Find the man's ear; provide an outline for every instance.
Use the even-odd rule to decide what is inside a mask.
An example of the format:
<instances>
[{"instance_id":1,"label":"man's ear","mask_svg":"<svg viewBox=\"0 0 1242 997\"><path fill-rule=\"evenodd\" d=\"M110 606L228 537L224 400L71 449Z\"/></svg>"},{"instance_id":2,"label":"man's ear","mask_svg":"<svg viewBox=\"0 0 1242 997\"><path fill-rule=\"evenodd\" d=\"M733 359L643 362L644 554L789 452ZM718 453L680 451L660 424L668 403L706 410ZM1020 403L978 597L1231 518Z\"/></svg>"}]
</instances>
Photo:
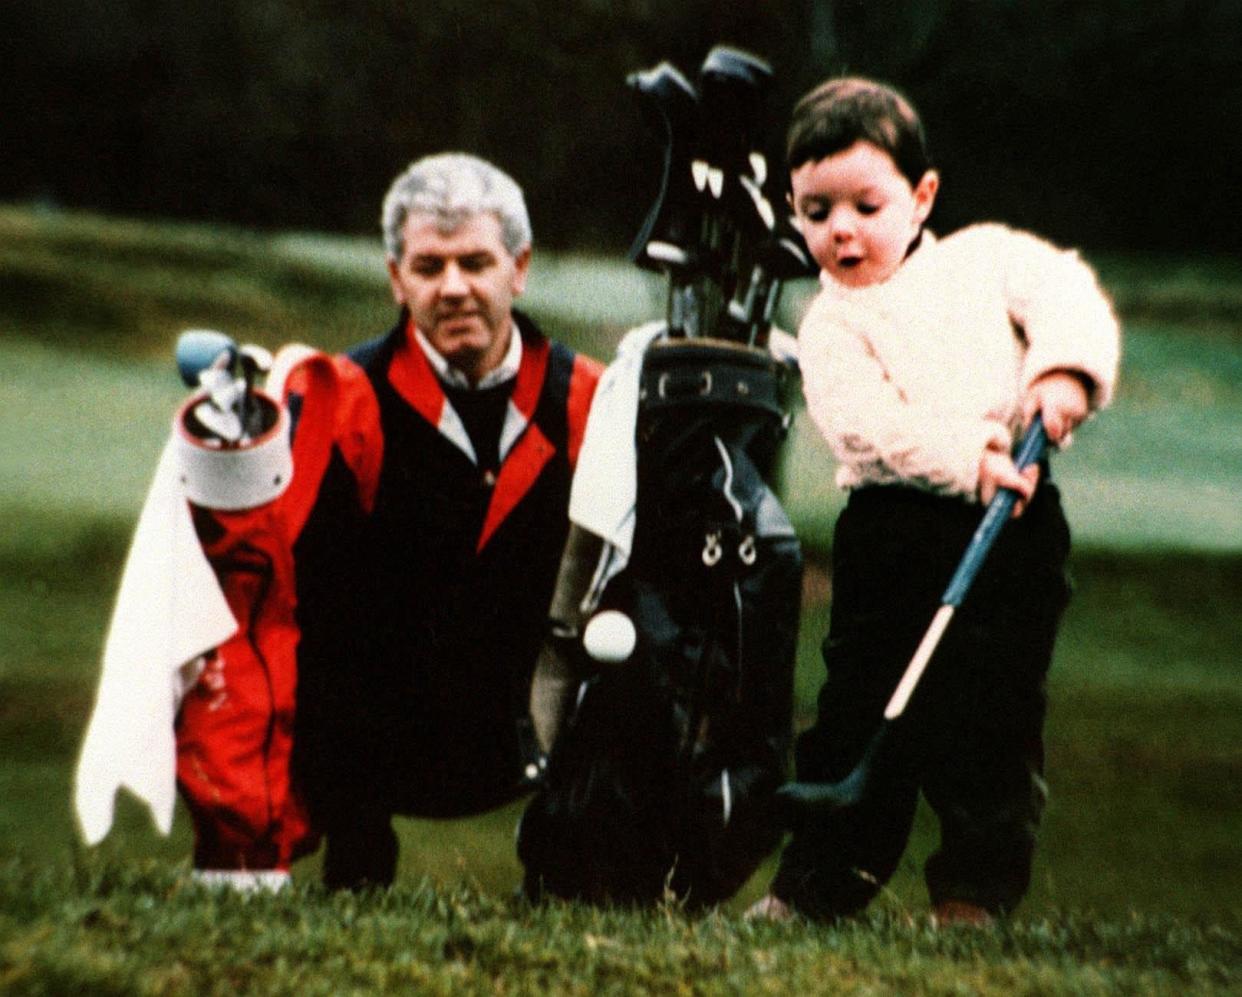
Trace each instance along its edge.
<instances>
[{"instance_id":1,"label":"man's ear","mask_svg":"<svg viewBox=\"0 0 1242 997\"><path fill-rule=\"evenodd\" d=\"M389 255L386 261L391 290L395 302L398 306L402 306L406 304L406 297L404 289L399 278L399 263Z\"/></svg>"},{"instance_id":2,"label":"man's ear","mask_svg":"<svg viewBox=\"0 0 1242 997\"><path fill-rule=\"evenodd\" d=\"M527 245L514 258L515 269L512 285L512 293L515 298L525 292L526 285L532 253L531 246Z\"/></svg>"},{"instance_id":3,"label":"man's ear","mask_svg":"<svg viewBox=\"0 0 1242 997\"><path fill-rule=\"evenodd\" d=\"M914 189L915 211L916 222L921 225L926 221L934 206L939 187L939 174L934 170L928 170L923 175Z\"/></svg>"}]
</instances>

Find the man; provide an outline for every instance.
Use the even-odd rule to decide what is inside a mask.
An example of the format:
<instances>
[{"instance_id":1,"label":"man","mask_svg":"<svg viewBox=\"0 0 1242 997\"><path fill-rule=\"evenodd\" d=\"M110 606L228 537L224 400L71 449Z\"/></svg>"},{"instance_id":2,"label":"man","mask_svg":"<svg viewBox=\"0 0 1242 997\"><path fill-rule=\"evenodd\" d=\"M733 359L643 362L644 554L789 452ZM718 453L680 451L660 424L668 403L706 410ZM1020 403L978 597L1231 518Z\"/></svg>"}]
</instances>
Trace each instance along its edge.
<instances>
[{"instance_id":1,"label":"man","mask_svg":"<svg viewBox=\"0 0 1242 997\"><path fill-rule=\"evenodd\" d=\"M566 533L569 484L600 366L549 340L512 303L524 291L531 258L531 231L520 188L505 173L471 155L445 154L419 160L395 180L384 201L382 220L391 290L401 313L391 331L340 358L337 442L317 500L294 551L298 578L299 676L295 771L315 822L326 834L324 882L333 888L391 883L398 851L391 815L451 817L478 813L512 800L525 791L524 769L530 759L528 705L531 670L543 636L551 592Z\"/></svg>"}]
</instances>

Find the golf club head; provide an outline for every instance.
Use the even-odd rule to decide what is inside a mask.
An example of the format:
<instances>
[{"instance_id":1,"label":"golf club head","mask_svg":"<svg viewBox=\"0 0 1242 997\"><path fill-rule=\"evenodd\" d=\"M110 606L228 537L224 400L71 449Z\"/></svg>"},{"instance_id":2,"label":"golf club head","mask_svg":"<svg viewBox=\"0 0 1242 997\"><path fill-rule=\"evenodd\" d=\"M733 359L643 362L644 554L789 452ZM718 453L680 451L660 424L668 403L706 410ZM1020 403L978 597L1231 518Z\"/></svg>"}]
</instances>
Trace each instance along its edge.
<instances>
[{"instance_id":1,"label":"golf club head","mask_svg":"<svg viewBox=\"0 0 1242 997\"><path fill-rule=\"evenodd\" d=\"M729 46L715 46L702 62L696 87L668 62L626 77L649 126L664 140L661 190L630 250L629 258L643 268L664 273L668 279L667 327L671 336L724 338L762 347L768 333L783 279L810 273L809 254L801 252L801 239L784 215L784 187L775 181L762 148L763 106L774 74L770 65L759 57Z\"/></svg>"},{"instance_id":2,"label":"golf club head","mask_svg":"<svg viewBox=\"0 0 1242 997\"><path fill-rule=\"evenodd\" d=\"M772 66L752 54L727 46L717 46L709 52L700 69L699 80L701 119L703 124L702 155L728 174L739 176L751 170L750 155L757 147L763 106L773 75Z\"/></svg>"},{"instance_id":3,"label":"golf club head","mask_svg":"<svg viewBox=\"0 0 1242 997\"><path fill-rule=\"evenodd\" d=\"M237 361L238 347L234 340L220 331L204 329L191 329L181 333L176 343L175 358L178 371L186 387L196 388L200 385L199 377L202 372L214 366L231 370ZM225 361L220 362L223 354Z\"/></svg>"},{"instance_id":4,"label":"golf club head","mask_svg":"<svg viewBox=\"0 0 1242 997\"><path fill-rule=\"evenodd\" d=\"M771 65L757 56L731 46L717 45L707 55L700 69L701 80L726 81L731 85L763 95L771 83L773 72Z\"/></svg>"},{"instance_id":5,"label":"golf club head","mask_svg":"<svg viewBox=\"0 0 1242 997\"><path fill-rule=\"evenodd\" d=\"M698 94L688 80L671 63L663 62L654 67L628 76L626 83L637 99L640 112L648 127L664 145L658 194L628 254L632 261L647 269L672 271L692 267L693 204L696 199L690 175L691 151L698 132Z\"/></svg>"},{"instance_id":6,"label":"golf club head","mask_svg":"<svg viewBox=\"0 0 1242 997\"><path fill-rule=\"evenodd\" d=\"M209 434L217 438L224 444L235 445L240 442L244 434L242 420L232 408L219 408L210 401L203 401L194 407L193 415Z\"/></svg>"},{"instance_id":7,"label":"golf club head","mask_svg":"<svg viewBox=\"0 0 1242 997\"><path fill-rule=\"evenodd\" d=\"M270 350L255 344L242 345L239 351L239 361L243 375L247 381L248 385L252 385L257 374L266 374L270 372L274 359Z\"/></svg>"},{"instance_id":8,"label":"golf club head","mask_svg":"<svg viewBox=\"0 0 1242 997\"><path fill-rule=\"evenodd\" d=\"M694 87L676 67L666 61L647 70L630 73L625 83L635 94L639 101L640 108L649 124L654 130L668 129L670 141L690 142L697 117L698 95Z\"/></svg>"},{"instance_id":9,"label":"golf club head","mask_svg":"<svg viewBox=\"0 0 1242 997\"><path fill-rule=\"evenodd\" d=\"M270 351L263 347L253 344L248 344L241 347L239 353L239 364L244 391L237 406L243 426L244 437L253 437L258 435L264 430L261 407L254 404L254 391L257 378L270 372L274 359Z\"/></svg>"},{"instance_id":10,"label":"golf club head","mask_svg":"<svg viewBox=\"0 0 1242 997\"><path fill-rule=\"evenodd\" d=\"M809 819L857 807L867 799L876 778L875 772L882 756L890 750L890 724L883 721L869 742L861 760L844 778L836 782L789 782L777 788L773 795L773 805L780 820L791 828Z\"/></svg>"}]
</instances>

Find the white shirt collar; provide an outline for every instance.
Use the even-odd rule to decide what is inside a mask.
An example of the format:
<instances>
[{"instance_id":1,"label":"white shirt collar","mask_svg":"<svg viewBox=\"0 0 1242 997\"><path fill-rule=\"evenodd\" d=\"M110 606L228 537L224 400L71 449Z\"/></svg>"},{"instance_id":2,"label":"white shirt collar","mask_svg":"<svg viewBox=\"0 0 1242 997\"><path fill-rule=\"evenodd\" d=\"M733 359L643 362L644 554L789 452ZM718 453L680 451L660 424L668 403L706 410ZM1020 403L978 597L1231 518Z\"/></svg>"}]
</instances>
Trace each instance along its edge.
<instances>
[{"instance_id":1,"label":"white shirt collar","mask_svg":"<svg viewBox=\"0 0 1242 997\"><path fill-rule=\"evenodd\" d=\"M510 341L507 350L499 365L483 376L477 384L472 385L466 376L443 357L418 328L414 327L414 335L440 381L450 387L480 390L496 386L516 377L522 358L521 336L516 321L511 321Z\"/></svg>"}]
</instances>

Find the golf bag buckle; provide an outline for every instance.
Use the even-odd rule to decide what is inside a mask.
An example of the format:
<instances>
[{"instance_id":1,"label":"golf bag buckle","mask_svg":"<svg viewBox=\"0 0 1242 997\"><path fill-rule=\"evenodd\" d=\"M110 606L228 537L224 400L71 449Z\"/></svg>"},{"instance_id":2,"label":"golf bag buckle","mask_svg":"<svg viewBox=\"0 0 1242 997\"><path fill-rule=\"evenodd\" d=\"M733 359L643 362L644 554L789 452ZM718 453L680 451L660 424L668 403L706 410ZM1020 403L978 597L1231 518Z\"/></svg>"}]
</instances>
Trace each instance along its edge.
<instances>
[{"instance_id":1,"label":"golf bag buckle","mask_svg":"<svg viewBox=\"0 0 1242 997\"><path fill-rule=\"evenodd\" d=\"M757 556L757 548L755 538L753 534L748 534L743 540L739 546L738 553L739 560L746 566L750 566L755 563Z\"/></svg>"},{"instance_id":2,"label":"golf bag buckle","mask_svg":"<svg viewBox=\"0 0 1242 997\"><path fill-rule=\"evenodd\" d=\"M785 413L784 396L785 380L784 370L766 352L718 340L671 339L653 345L645 355L640 385L640 400L644 409L690 406L707 406L758 410L783 419Z\"/></svg>"},{"instance_id":3,"label":"golf bag buckle","mask_svg":"<svg viewBox=\"0 0 1242 997\"><path fill-rule=\"evenodd\" d=\"M702 562L708 567L713 567L720 561L723 554L723 547L721 543L721 534L718 530L706 535L704 547L702 553Z\"/></svg>"},{"instance_id":4,"label":"golf bag buckle","mask_svg":"<svg viewBox=\"0 0 1242 997\"><path fill-rule=\"evenodd\" d=\"M656 395L662 400L674 400L678 398L690 396L706 397L712 395L713 379L711 370L700 370L697 377L683 378L674 379L674 371L662 371L658 378Z\"/></svg>"}]
</instances>

